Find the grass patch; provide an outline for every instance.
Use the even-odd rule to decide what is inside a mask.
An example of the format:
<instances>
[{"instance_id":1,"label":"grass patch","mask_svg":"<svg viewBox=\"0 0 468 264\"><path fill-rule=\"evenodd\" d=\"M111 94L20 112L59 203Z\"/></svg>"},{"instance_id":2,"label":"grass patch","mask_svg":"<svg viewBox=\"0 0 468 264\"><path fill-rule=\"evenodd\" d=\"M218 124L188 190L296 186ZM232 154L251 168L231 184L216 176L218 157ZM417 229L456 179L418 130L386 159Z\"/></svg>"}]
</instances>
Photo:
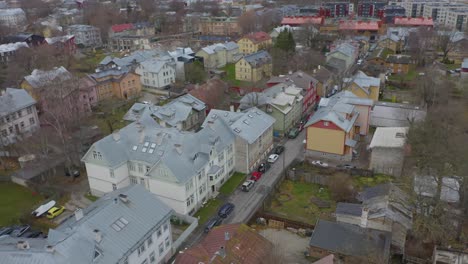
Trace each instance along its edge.
<instances>
[{"instance_id":1,"label":"grass patch","mask_svg":"<svg viewBox=\"0 0 468 264\"><path fill-rule=\"evenodd\" d=\"M223 184L219 190L219 192L223 194L228 195L232 194L237 187L245 180L246 176L245 174L237 172L235 172L228 181L227 181Z\"/></svg>"},{"instance_id":2,"label":"grass patch","mask_svg":"<svg viewBox=\"0 0 468 264\"><path fill-rule=\"evenodd\" d=\"M408 82L412 81L418 76L418 72L414 69L410 68L407 74L391 74L393 75L389 76L389 80L397 82Z\"/></svg>"},{"instance_id":3,"label":"grass patch","mask_svg":"<svg viewBox=\"0 0 468 264\"><path fill-rule=\"evenodd\" d=\"M95 196L94 196L89 193L87 193L83 196L86 196L84 197L93 202L94 202L100 198Z\"/></svg>"},{"instance_id":4,"label":"grass patch","mask_svg":"<svg viewBox=\"0 0 468 264\"><path fill-rule=\"evenodd\" d=\"M358 177L353 177L353 182L355 186L362 189L362 188L367 187L371 187L375 186L379 184L390 182L393 180L393 177L388 175L381 174L377 174L373 177L366 177L362 176Z\"/></svg>"},{"instance_id":5,"label":"grass patch","mask_svg":"<svg viewBox=\"0 0 468 264\"><path fill-rule=\"evenodd\" d=\"M461 64L445 64L445 66L446 66L448 70L454 70L460 68L461 68Z\"/></svg>"},{"instance_id":6,"label":"grass patch","mask_svg":"<svg viewBox=\"0 0 468 264\"><path fill-rule=\"evenodd\" d=\"M218 210L222 203L220 200L215 198L208 201L206 205L198 210L198 211L194 216L198 218L199 218L199 225L202 225L206 223L209 219L211 217L216 214L217 210Z\"/></svg>"},{"instance_id":7,"label":"grass patch","mask_svg":"<svg viewBox=\"0 0 468 264\"><path fill-rule=\"evenodd\" d=\"M111 129L109 123L111 124L113 130L121 129L130 123L124 120L123 121L123 117L126 113L137 100L131 100L119 106L115 107L115 106L122 102L116 101L114 106L108 102L107 102L98 107L94 112L93 116L88 120L92 125L96 125L100 128L104 135L107 135L111 133Z\"/></svg>"},{"instance_id":8,"label":"grass patch","mask_svg":"<svg viewBox=\"0 0 468 264\"><path fill-rule=\"evenodd\" d=\"M236 81L235 70L235 64L225 64L227 65L220 70L222 70L226 72L226 76L222 79L227 82L233 86L241 87L243 86L247 86L248 84L248 82L237 80Z\"/></svg>"},{"instance_id":9,"label":"grass patch","mask_svg":"<svg viewBox=\"0 0 468 264\"><path fill-rule=\"evenodd\" d=\"M282 193L288 193L291 199L281 202L274 198L269 210L279 215L281 215L289 219L311 224L315 224L318 218L325 218L329 217L331 212L335 212L336 204L331 198L331 194L328 188L317 184L313 184L286 180L280 185L280 193L275 194L278 199ZM320 208L310 201L312 197L320 198L322 200L330 203L330 208Z\"/></svg>"},{"instance_id":10,"label":"grass patch","mask_svg":"<svg viewBox=\"0 0 468 264\"><path fill-rule=\"evenodd\" d=\"M43 197L24 187L10 182L6 182L4 183L0 183L0 226L15 224L19 223L19 220L23 215L28 214L35 209L34 207L39 205L42 200L43 202Z\"/></svg>"}]
</instances>

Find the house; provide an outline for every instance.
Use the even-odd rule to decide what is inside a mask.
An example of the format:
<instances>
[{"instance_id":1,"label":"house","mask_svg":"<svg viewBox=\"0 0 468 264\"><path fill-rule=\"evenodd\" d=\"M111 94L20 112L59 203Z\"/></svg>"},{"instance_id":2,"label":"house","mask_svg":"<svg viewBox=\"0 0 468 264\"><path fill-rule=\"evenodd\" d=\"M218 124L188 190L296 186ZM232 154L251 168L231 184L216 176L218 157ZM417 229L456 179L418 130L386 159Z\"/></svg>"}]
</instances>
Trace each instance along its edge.
<instances>
[{"instance_id":1,"label":"house","mask_svg":"<svg viewBox=\"0 0 468 264\"><path fill-rule=\"evenodd\" d=\"M286 16L282 18L281 25L287 25L293 27L298 27L310 24L312 25L319 26L324 24L325 18L322 16Z\"/></svg>"},{"instance_id":2,"label":"house","mask_svg":"<svg viewBox=\"0 0 468 264\"><path fill-rule=\"evenodd\" d=\"M5 92L0 97L0 146L8 145L15 142L23 137L30 135L39 128L39 121L36 106L36 102L24 89L7 88Z\"/></svg>"},{"instance_id":3,"label":"house","mask_svg":"<svg viewBox=\"0 0 468 264\"><path fill-rule=\"evenodd\" d=\"M231 224L227 225L222 225L213 229L197 244L185 250L176 256L175 263L177 264L210 263L223 264L238 263L247 263L245 264L262 263L269 259L274 247L273 244L259 234L253 229L244 224Z\"/></svg>"},{"instance_id":4,"label":"house","mask_svg":"<svg viewBox=\"0 0 468 264\"><path fill-rule=\"evenodd\" d=\"M98 101L109 99L115 97L121 99L126 99L133 98L139 96L141 90L140 75L133 72L126 68L112 68L114 69L102 70L104 71L99 70L95 73L87 75L96 83L96 89Z\"/></svg>"},{"instance_id":5,"label":"house","mask_svg":"<svg viewBox=\"0 0 468 264\"><path fill-rule=\"evenodd\" d=\"M315 69L312 75L318 82L317 85L317 95L320 97L325 97L332 92L333 86L332 88L333 79L333 75L331 71L330 71L325 67L323 67L319 65L317 69Z\"/></svg>"},{"instance_id":6,"label":"house","mask_svg":"<svg viewBox=\"0 0 468 264\"><path fill-rule=\"evenodd\" d=\"M166 262L172 255L172 239L170 221L173 211L152 194L139 185L134 185L129 187L113 192L100 199L85 209L79 209L55 229L50 229L47 238L16 238L7 236L0 239L0 258L8 263L20 263L27 259L33 259L37 262L53 264L66 263L72 264L85 263L120 263L139 264L144 262L149 263L159 263Z\"/></svg>"},{"instance_id":7,"label":"house","mask_svg":"<svg viewBox=\"0 0 468 264\"><path fill-rule=\"evenodd\" d=\"M371 151L371 155L369 169L373 170L376 173L380 173L397 177L401 176L401 174L403 167L406 137L408 131L408 127L378 127L375 132L369 147Z\"/></svg>"},{"instance_id":8,"label":"house","mask_svg":"<svg viewBox=\"0 0 468 264\"><path fill-rule=\"evenodd\" d=\"M374 127L406 127L410 126L412 122L416 122L423 121L426 116L426 110L418 106L407 104L394 103L384 102L376 102L371 112L370 125Z\"/></svg>"},{"instance_id":9,"label":"house","mask_svg":"<svg viewBox=\"0 0 468 264\"><path fill-rule=\"evenodd\" d=\"M184 48L182 47L178 47L174 50L170 51L167 52L170 57L174 59L176 76L176 80L185 82L186 78L186 73L185 68L187 65L192 63L196 61L200 61L200 58L195 57L195 52L189 47Z\"/></svg>"},{"instance_id":10,"label":"house","mask_svg":"<svg viewBox=\"0 0 468 264\"><path fill-rule=\"evenodd\" d=\"M236 42L238 43L239 49L240 52L246 55L249 54L256 53L272 45L272 40L269 34L265 32L254 32L256 33L251 33L244 36Z\"/></svg>"},{"instance_id":11,"label":"house","mask_svg":"<svg viewBox=\"0 0 468 264\"><path fill-rule=\"evenodd\" d=\"M405 245L408 232L412 229L412 222L413 222L411 201L409 196L398 187L391 183L387 183L367 188L361 193L360 198L362 204L344 203L338 203L335 213L337 222L351 224L365 228L388 232L392 233L391 240L391 251L397 254L405 254Z\"/></svg>"},{"instance_id":12,"label":"house","mask_svg":"<svg viewBox=\"0 0 468 264\"><path fill-rule=\"evenodd\" d=\"M407 55L403 55L397 54L399 55L388 55L387 59L386 60L386 67L390 69L392 73L397 74L406 74L408 73L410 69L410 65L412 64L411 56Z\"/></svg>"},{"instance_id":13,"label":"house","mask_svg":"<svg viewBox=\"0 0 468 264\"><path fill-rule=\"evenodd\" d=\"M228 102L226 102L226 93L228 89L228 84L219 79L214 78L209 80L204 84L196 86L195 88L189 91L189 94L200 100L206 104L207 108L206 110L209 111L212 109L222 109Z\"/></svg>"},{"instance_id":14,"label":"house","mask_svg":"<svg viewBox=\"0 0 468 264\"><path fill-rule=\"evenodd\" d=\"M27 24L26 13L20 8L6 8L4 9L0 9L0 25L6 26L7 27L20 29Z\"/></svg>"},{"instance_id":15,"label":"house","mask_svg":"<svg viewBox=\"0 0 468 264\"><path fill-rule=\"evenodd\" d=\"M14 59L14 57L17 51L22 48L27 48L29 47L26 42L15 42L17 43L0 44L0 63L5 63L5 64Z\"/></svg>"},{"instance_id":16,"label":"house","mask_svg":"<svg viewBox=\"0 0 468 264\"><path fill-rule=\"evenodd\" d=\"M273 117L276 121L274 124L274 132L275 136L286 136L286 133L295 126L302 118L303 97L301 93L303 90L293 85L283 84L279 84L264 91L265 95L269 96L269 104L267 105L266 112Z\"/></svg>"},{"instance_id":17,"label":"house","mask_svg":"<svg viewBox=\"0 0 468 264\"><path fill-rule=\"evenodd\" d=\"M366 60L368 64L371 64L377 66L385 67L386 70L386 60L388 56L389 55L393 53L391 49L386 48L382 47L377 47L376 49L372 51L372 52Z\"/></svg>"},{"instance_id":18,"label":"house","mask_svg":"<svg viewBox=\"0 0 468 264\"><path fill-rule=\"evenodd\" d=\"M380 27L381 21L370 21L348 20L344 20L346 21L341 20L340 22L339 20L338 30L341 32L350 32L356 34L365 35L363 36L369 37L370 40L374 40L377 38Z\"/></svg>"},{"instance_id":19,"label":"house","mask_svg":"<svg viewBox=\"0 0 468 264\"><path fill-rule=\"evenodd\" d=\"M280 83L291 84L295 85L297 87L302 89L302 94L304 98L303 100L302 113L303 118L312 112L318 102L317 87L319 81L313 77L307 74L302 71L298 71L290 74L277 76L273 77L267 82L267 86L271 87L272 86Z\"/></svg>"},{"instance_id":20,"label":"house","mask_svg":"<svg viewBox=\"0 0 468 264\"><path fill-rule=\"evenodd\" d=\"M316 258L322 258L332 254L338 259L342 260L342 263L372 263L379 264L388 263L390 254L391 234L388 232L371 229L344 223L337 223L324 220L319 220L316 225L311 237L309 244L309 255Z\"/></svg>"},{"instance_id":21,"label":"house","mask_svg":"<svg viewBox=\"0 0 468 264\"><path fill-rule=\"evenodd\" d=\"M357 48L352 45L347 43L344 43L339 45L334 49L330 52L326 54L326 62L329 63L333 62L333 59L344 61L344 65L342 73L343 72L344 72L350 68L355 62L358 54L356 49Z\"/></svg>"},{"instance_id":22,"label":"house","mask_svg":"<svg viewBox=\"0 0 468 264\"><path fill-rule=\"evenodd\" d=\"M306 156L310 156L314 157L319 156L332 159L351 161L353 150L357 145L359 139L359 135L367 135L369 125L370 109L373 104L372 100L364 98L360 98L348 91L342 91L329 98L322 98L319 104L319 108L310 118L305 126L307 130L306 137Z\"/></svg>"},{"instance_id":23,"label":"house","mask_svg":"<svg viewBox=\"0 0 468 264\"><path fill-rule=\"evenodd\" d=\"M169 86L175 83L175 73L176 75L175 67L175 63L166 61L159 59L153 58L155 59L149 59L142 62L136 68L134 72L140 76L140 82L144 88L155 89L161 89Z\"/></svg>"},{"instance_id":24,"label":"house","mask_svg":"<svg viewBox=\"0 0 468 264\"><path fill-rule=\"evenodd\" d=\"M196 53L196 56L203 58L203 64L206 69L215 69L223 67L228 63L232 63L236 61L239 57L239 49L238 45L234 42L229 42L225 43L218 43L211 45L205 47Z\"/></svg>"},{"instance_id":25,"label":"house","mask_svg":"<svg viewBox=\"0 0 468 264\"><path fill-rule=\"evenodd\" d=\"M18 33L14 35L2 36L0 36L1 45L2 44L15 43L20 42L24 42L30 47L37 47L42 45L46 43L44 38L43 36L29 33Z\"/></svg>"},{"instance_id":26,"label":"house","mask_svg":"<svg viewBox=\"0 0 468 264\"><path fill-rule=\"evenodd\" d=\"M203 125L204 128L211 122L217 119L222 119L227 123L236 137L235 142L235 170L242 173L248 173L255 170L262 161L266 159L273 147L273 126L276 120L256 107L254 107L242 112L238 112L218 110L211 110Z\"/></svg>"},{"instance_id":27,"label":"house","mask_svg":"<svg viewBox=\"0 0 468 264\"><path fill-rule=\"evenodd\" d=\"M385 48L390 50L394 52L395 53L400 53L403 47L403 40L396 35L392 34L390 35L386 35L381 38L380 39L377 43L377 46L381 48Z\"/></svg>"},{"instance_id":28,"label":"house","mask_svg":"<svg viewBox=\"0 0 468 264\"><path fill-rule=\"evenodd\" d=\"M204 16L200 18L200 31L202 35L227 36L236 36L240 34L241 30L239 26L237 17L224 17Z\"/></svg>"},{"instance_id":29,"label":"house","mask_svg":"<svg viewBox=\"0 0 468 264\"><path fill-rule=\"evenodd\" d=\"M420 17L417 18L413 17L395 17L394 21L394 25L396 26L411 27L417 27L421 26L428 27L432 27L434 26L434 22L432 18L428 18Z\"/></svg>"},{"instance_id":30,"label":"house","mask_svg":"<svg viewBox=\"0 0 468 264\"><path fill-rule=\"evenodd\" d=\"M458 249L450 248L444 248L435 246L434 249L433 255L432 260L433 258L433 264L461 264L468 263L468 254L467 250Z\"/></svg>"},{"instance_id":31,"label":"house","mask_svg":"<svg viewBox=\"0 0 468 264\"><path fill-rule=\"evenodd\" d=\"M346 89L354 94L359 97L362 98L372 99L375 103L379 100L381 80L380 78L371 77L367 75L361 71L358 71L355 76L349 79L345 79Z\"/></svg>"},{"instance_id":32,"label":"house","mask_svg":"<svg viewBox=\"0 0 468 264\"><path fill-rule=\"evenodd\" d=\"M48 38L44 38L47 43L55 48L68 54L74 54L76 51L75 37L72 35L66 35L64 36L60 36Z\"/></svg>"},{"instance_id":33,"label":"house","mask_svg":"<svg viewBox=\"0 0 468 264\"><path fill-rule=\"evenodd\" d=\"M239 80L251 82L257 82L264 78L269 78L272 74L272 59L270 55L267 51L262 50L252 54L247 55L242 58L235 64L236 76L236 80Z\"/></svg>"},{"instance_id":34,"label":"house","mask_svg":"<svg viewBox=\"0 0 468 264\"><path fill-rule=\"evenodd\" d=\"M81 97L83 104L87 104L86 109L90 109L98 104L98 97L97 93L96 86L97 85L95 81L87 75L86 75L79 79L79 86Z\"/></svg>"},{"instance_id":35,"label":"house","mask_svg":"<svg viewBox=\"0 0 468 264\"><path fill-rule=\"evenodd\" d=\"M97 68L100 70L104 70L116 68L120 67L121 68L129 68L134 70L139 64L143 62L155 58L157 58L162 54L156 50L140 50L138 51L134 51L127 55L120 58L111 56L107 56L99 63Z\"/></svg>"},{"instance_id":36,"label":"house","mask_svg":"<svg viewBox=\"0 0 468 264\"><path fill-rule=\"evenodd\" d=\"M151 25L151 23L145 22L139 22L141 23L118 24L114 25L113 24L109 30L109 38L111 39L116 36L118 35L123 36L152 36L155 34L155 30L154 26Z\"/></svg>"},{"instance_id":37,"label":"house","mask_svg":"<svg viewBox=\"0 0 468 264\"><path fill-rule=\"evenodd\" d=\"M111 51L115 52L124 51L133 51L145 49L150 49L151 47L150 43L152 38L151 36L144 36L124 35L113 35L109 40L110 44L109 46L111 50Z\"/></svg>"},{"instance_id":38,"label":"house","mask_svg":"<svg viewBox=\"0 0 468 264\"><path fill-rule=\"evenodd\" d=\"M75 25L71 25L67 27L67 34L70 35L74 35L75 37L75 41L76 45L80 45L84 47L101 47L103 43L102 42L100 29L99 28L88 25L83 25L77 24Z\"/></svg>"},{"instance_id":39,"label":"house","mask_svg":"<svg viewBox=\"0 0 468 264\"><path fill-rule=\"evenodd\" d=\"M234 170L235 137L228 125L221 120L217 120L213 123L195 133L191 132L181 131L175 128L166 128L159 125L150 116L146 115L116 132L94 143L82 159L86 167L91 193L96 196L101 196L116 189L120 189L132 184L141 184L179 214L192 214L197 210L208 200L216 195L221 185L229 179Z\"/></svg>"},{"instance_id":40,"label":"house","mask_svg":"<svg viewBox=\"0 0 468 264\"><path fill-rule=\"evenodd\" d=\"M461 76L464 77L468 76L468 58L464 58L461 66Z\"/></svg>"}]
</instances>

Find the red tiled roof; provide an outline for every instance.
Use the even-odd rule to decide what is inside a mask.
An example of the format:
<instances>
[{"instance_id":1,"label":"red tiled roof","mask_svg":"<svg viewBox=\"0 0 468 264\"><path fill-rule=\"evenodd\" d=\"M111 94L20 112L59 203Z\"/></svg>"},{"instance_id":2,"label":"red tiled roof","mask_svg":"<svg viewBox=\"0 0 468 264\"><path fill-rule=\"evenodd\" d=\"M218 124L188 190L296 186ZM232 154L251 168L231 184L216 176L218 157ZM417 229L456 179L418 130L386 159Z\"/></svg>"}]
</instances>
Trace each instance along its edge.
<instances>
[{"instance_id":1,"label":"red tiled roof","mask_svg":"<svg viewBox=\"0 0 468 264\"><path fill-rule=\"evenodd\" d=\"M200 243L193 247L186 250L176 257L175 263L180 264L188 264L204 262L207 263L215 254L219 250L221 246L225 246L226 258L216 257L212 263L232 263L255 264L260 263L270 254L273 244L244 224L232 224L228 225L223 225L213 229L209 233ZM230 240L225 240L225 235L227 231L230 236Z\"/></svg>"},{"instance_id":2,"label":"red tiled roof","mask_svg":"<svg viewBox=\"0 0 468 264\"><path fill-rule=\"evenodd\" d=\"M111 30L115 33L116 33L128 30L133 29L133 24L119 24L117 25L113 25L111 28Z\"/></svg>"},{"instance_id":3,"label":"red tiled roof","mask_svg":"<svg viewBox=\"0 0 468 264\"><path fill-rule=\"evenodd\" d=\"M426 18L422 17L418 18L404 17L395 17L394 23L395 25L408 26L434 26L434 22L432 18Z\"/></svg>"},{"instance_id":4,"label":"red tiled roof","mask_svg":"<svg viewBox=\"0 0 468 264\"><path fill-rule=\"evenodd\" d=\"M339 30L362 30L375 31L379 30L379 22L375 21L340 21L339 24Z\"/></svg>"},{"instance_id":5,"label":"red tiled roof","mask_svg":"<svg viewBox=\"0 0 468 264\"><path fill-rule=\"evenodd\" d=\"M252 42L257 43L271 39L270 35L268 33L264 32L260 31L262 32L257 32L246 35L245 34L245 38L247 38L251 40Z\"/></svg>"},{"instance_id":6,"label":"red tiled roof","mask_svg":"<svg viewBox=\"0 0 468 264\"><path fill-rule=\"evenodd\" d=\"M313 24L320 25L324 23L324 17L320 16L286 16L288 17L283 17L281 24L283 25L298 26L309 23Z\"/></svg>"}]
</instances>

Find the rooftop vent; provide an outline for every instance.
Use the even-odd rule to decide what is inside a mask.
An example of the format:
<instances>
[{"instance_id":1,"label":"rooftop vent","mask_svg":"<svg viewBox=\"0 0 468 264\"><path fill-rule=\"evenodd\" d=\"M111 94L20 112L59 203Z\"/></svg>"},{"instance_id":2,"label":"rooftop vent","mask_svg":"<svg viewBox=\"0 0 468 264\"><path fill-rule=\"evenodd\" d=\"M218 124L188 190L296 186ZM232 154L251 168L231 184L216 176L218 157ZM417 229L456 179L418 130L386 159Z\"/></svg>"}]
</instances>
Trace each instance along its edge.
<instances>
[{"instance_id":1,"label":"rooftop vent","mask_svg":"<svg viewBox=\"0 0 468 264\"><path fill-rule=\"evenodd\" d=\"M397 132L395 136L397 138L405 138L405 133L399 132Z\"/></svg>"},{"instance_id":2,"label":"rooftop vent","mask_svg":"<svg viewBox=\"0 0 468 264\"><path fill-rule=\"evenodd\" d=\"M114 140L115 142L116 140L116 142L120 140L120 133L119 135L118 131L119 130L115 131L114 132L112 135L112 136Z\"/></svg>"},{"instance_id":3,"label":"rooftop vent","mask_svg":"<svg viewBox=\"0 0 468 264\"><path fill-rule=\"evenodd\" d=\"M78 208L79 209L76 209L74 213L75 219L77 221L78 221L83 218L83 213L82 209Z\"/></svg>"},{"instance_id":4,"label":"rooftop vent","mask_svg":"<svg viewBox=\"0 0 468 264\"><path fill-rule=\"evenodd\" d=\"M94 236L94 240L98 243L100 243L102 240L102 234L100 230L98 229L94 229L93 231L95 238Z\"/></svg>"},{"instance_id":5,"label":"rooftop vent","mask_svg":"<svg viewBox=\"0 0 468 264\"><path fill-rule=\"evenodd\" d=\"M46 252L53 253L55 249L54 246L50 245L47 245L45 248Z\"/></svg>"},{"instance_id":6,"label":"rooftop vent","mask_svg":"<svg viewBox=\"0 0 468 264\"><path fill-rule=\"evenodd\" d=\"M22 250L29 249L30 247L28 241L18 241L17 244L17 249Z\"/></svg>"},{"instance_id":7,"label":"rooftop vent","mask_svg":"<svg viewBox=\"0 0 468 264\"><path fill-rule=\"evenodd\" d=\"M122 202L127 203L129 202L128 196L125 194L119 194L119 198Z\"/></svg>"},{"instance_id":8,"label":"rooftop vent","mask_svg":"<svg viewBox=\"0 0 468 264\"><path fill-rule=\"evenodd\" d=\"M234 128L234 130L236 133L240 133L242 131L238 128Z\"/></svg>"}]
</instances>

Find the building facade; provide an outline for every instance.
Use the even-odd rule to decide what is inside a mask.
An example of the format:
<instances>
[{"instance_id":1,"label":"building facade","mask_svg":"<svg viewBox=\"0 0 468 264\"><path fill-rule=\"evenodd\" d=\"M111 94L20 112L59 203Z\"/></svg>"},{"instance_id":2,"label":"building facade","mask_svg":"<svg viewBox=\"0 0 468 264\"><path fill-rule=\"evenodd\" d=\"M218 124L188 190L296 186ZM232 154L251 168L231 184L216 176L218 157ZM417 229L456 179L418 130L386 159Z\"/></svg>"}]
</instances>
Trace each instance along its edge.
<instances>
[{"instance_id":1,"label":"building facade","mask_svg":"<svg viewBox=\"0 0 468 264\"><path fill-rule=\"evenodd\" d=\"M246 35L237 41L237 43L239 47L239 51L245 55L255 53L259 51L267 48L272 45L272 40L269 34L265 32L257 32Z\"/></svg>"},{"instance_id":2,"label":"building facade","mask_svg":"<svg viewBox=\"0 0 468 264\"><path fill-rule=\"evenodd\" d=\"M99 28L94 27L89 25L72 25L67 28L67 34L74 35L75 37L75 41L76 45L82 45L85 47L101 47L102 45L101 33L99 29Z\"/></svg>"},{"instance_id":3,"label":"building facade","mask_svg":"<svg viewBox=\"0 0 468 264\"><path fill-rule=\"evenodd\" d=\"M169 86L175 83L176 75L175 63L171 61L167 61L159 59L150 59L140 63L138 67L136 67L135 72L140 75L140 81L142 86L146 88L155 89L161 89Z\"/></svg>"},{"instance_id":4,"label":"building facade","mask_svg":"<svg viewBox=\"0 0 468 264\"><path fill-rule=\"evenodd\" d=\"M87 75L96 83L97 100L99 101L107 99L114 97L121 99L127 99L136 97L140 94L141 90L140 75L134 73L127 69L117 68L106 70L103 71L99 70L95 73Z\"/></svg>"},{"instance_id":5,"label":"building facade","mask_svg":"<svg viewBox=\"0 0 468 264\"><path fill-rule=\"evenodd\" d=\"M362 98L372 99L375 103L379 100L381 80L382 79L373 77L367 75L360 70L356 75L350 79L346 79L344 82L348 84L346 89L354 94L359 97Z\"/></svg>"},{"instance_id":6,"label":"building facade","mask_svg":"<svg viewBox=\"0 0 468 264\"><path fill-rule=\"evenodd\" d=\"M205 69L215 69L223 67L228 63L232 63L236 61L239 57L239 46L234 42L229 42L225 43L218 43L204 47L196 53L196 56L203 58L203 62Z\"/></svg>"},{"instance_id":7,"label":"building facade","mask_svg":"<svg viewBox=\"0 0 468 264\"><path fill-rule=\"evenodd\" d=\"M0 47L0 63L5 64L14 59L14 57L17 51L18 50L22 48L29 48L29 46L24 42L18 42L16 43L1 44Z\"/></svg>"},{"instance_id":8,"label":"building facade","mask_svg":"<svg viewBox=\"0 0 468 264\"><path fill-rule=\"evenodd\" d=\"M20 8L9 8L5 9L0 9L0 25L13 28L20 28L25 25L27 21L26 17L26 13Z\"/></svg>"},{"instance_id":9,"label":"building facade","mask_svg":"<svg viewBox=\"0 0 468 264\"><path fill-rule=\"evenodd\" d=\"M401 176L405 152L404 150L408 128L404 127L378 127L375 132L369 147L371 150L370 169L377 173L380 173L397 177Z\"/></svg>"},{"instance_id":10,"label":"building facade","mask_svg":"<svg viewBox=\"0 0 468 264\"><path fill-rule=\"evenodd\" d=\"M235 36L240 35L241 31L240 26L239 28L237 17L200 17L200 30L202 35L228 36Z\"/></svg>"},{"instance_id":11,"label":"building facade","mask_svg":"<svg viewBox=\"0 0 468 264\"><path fill-rule=\"evenodd\" d=\"M236 76L236 80L239 80L251 82L255 82L259 81L264 78L269 78L272 74L272 59L269 53L263 50L258 52L245 56L241 59L235 64Z\"/></svg>"}]
</instances>

